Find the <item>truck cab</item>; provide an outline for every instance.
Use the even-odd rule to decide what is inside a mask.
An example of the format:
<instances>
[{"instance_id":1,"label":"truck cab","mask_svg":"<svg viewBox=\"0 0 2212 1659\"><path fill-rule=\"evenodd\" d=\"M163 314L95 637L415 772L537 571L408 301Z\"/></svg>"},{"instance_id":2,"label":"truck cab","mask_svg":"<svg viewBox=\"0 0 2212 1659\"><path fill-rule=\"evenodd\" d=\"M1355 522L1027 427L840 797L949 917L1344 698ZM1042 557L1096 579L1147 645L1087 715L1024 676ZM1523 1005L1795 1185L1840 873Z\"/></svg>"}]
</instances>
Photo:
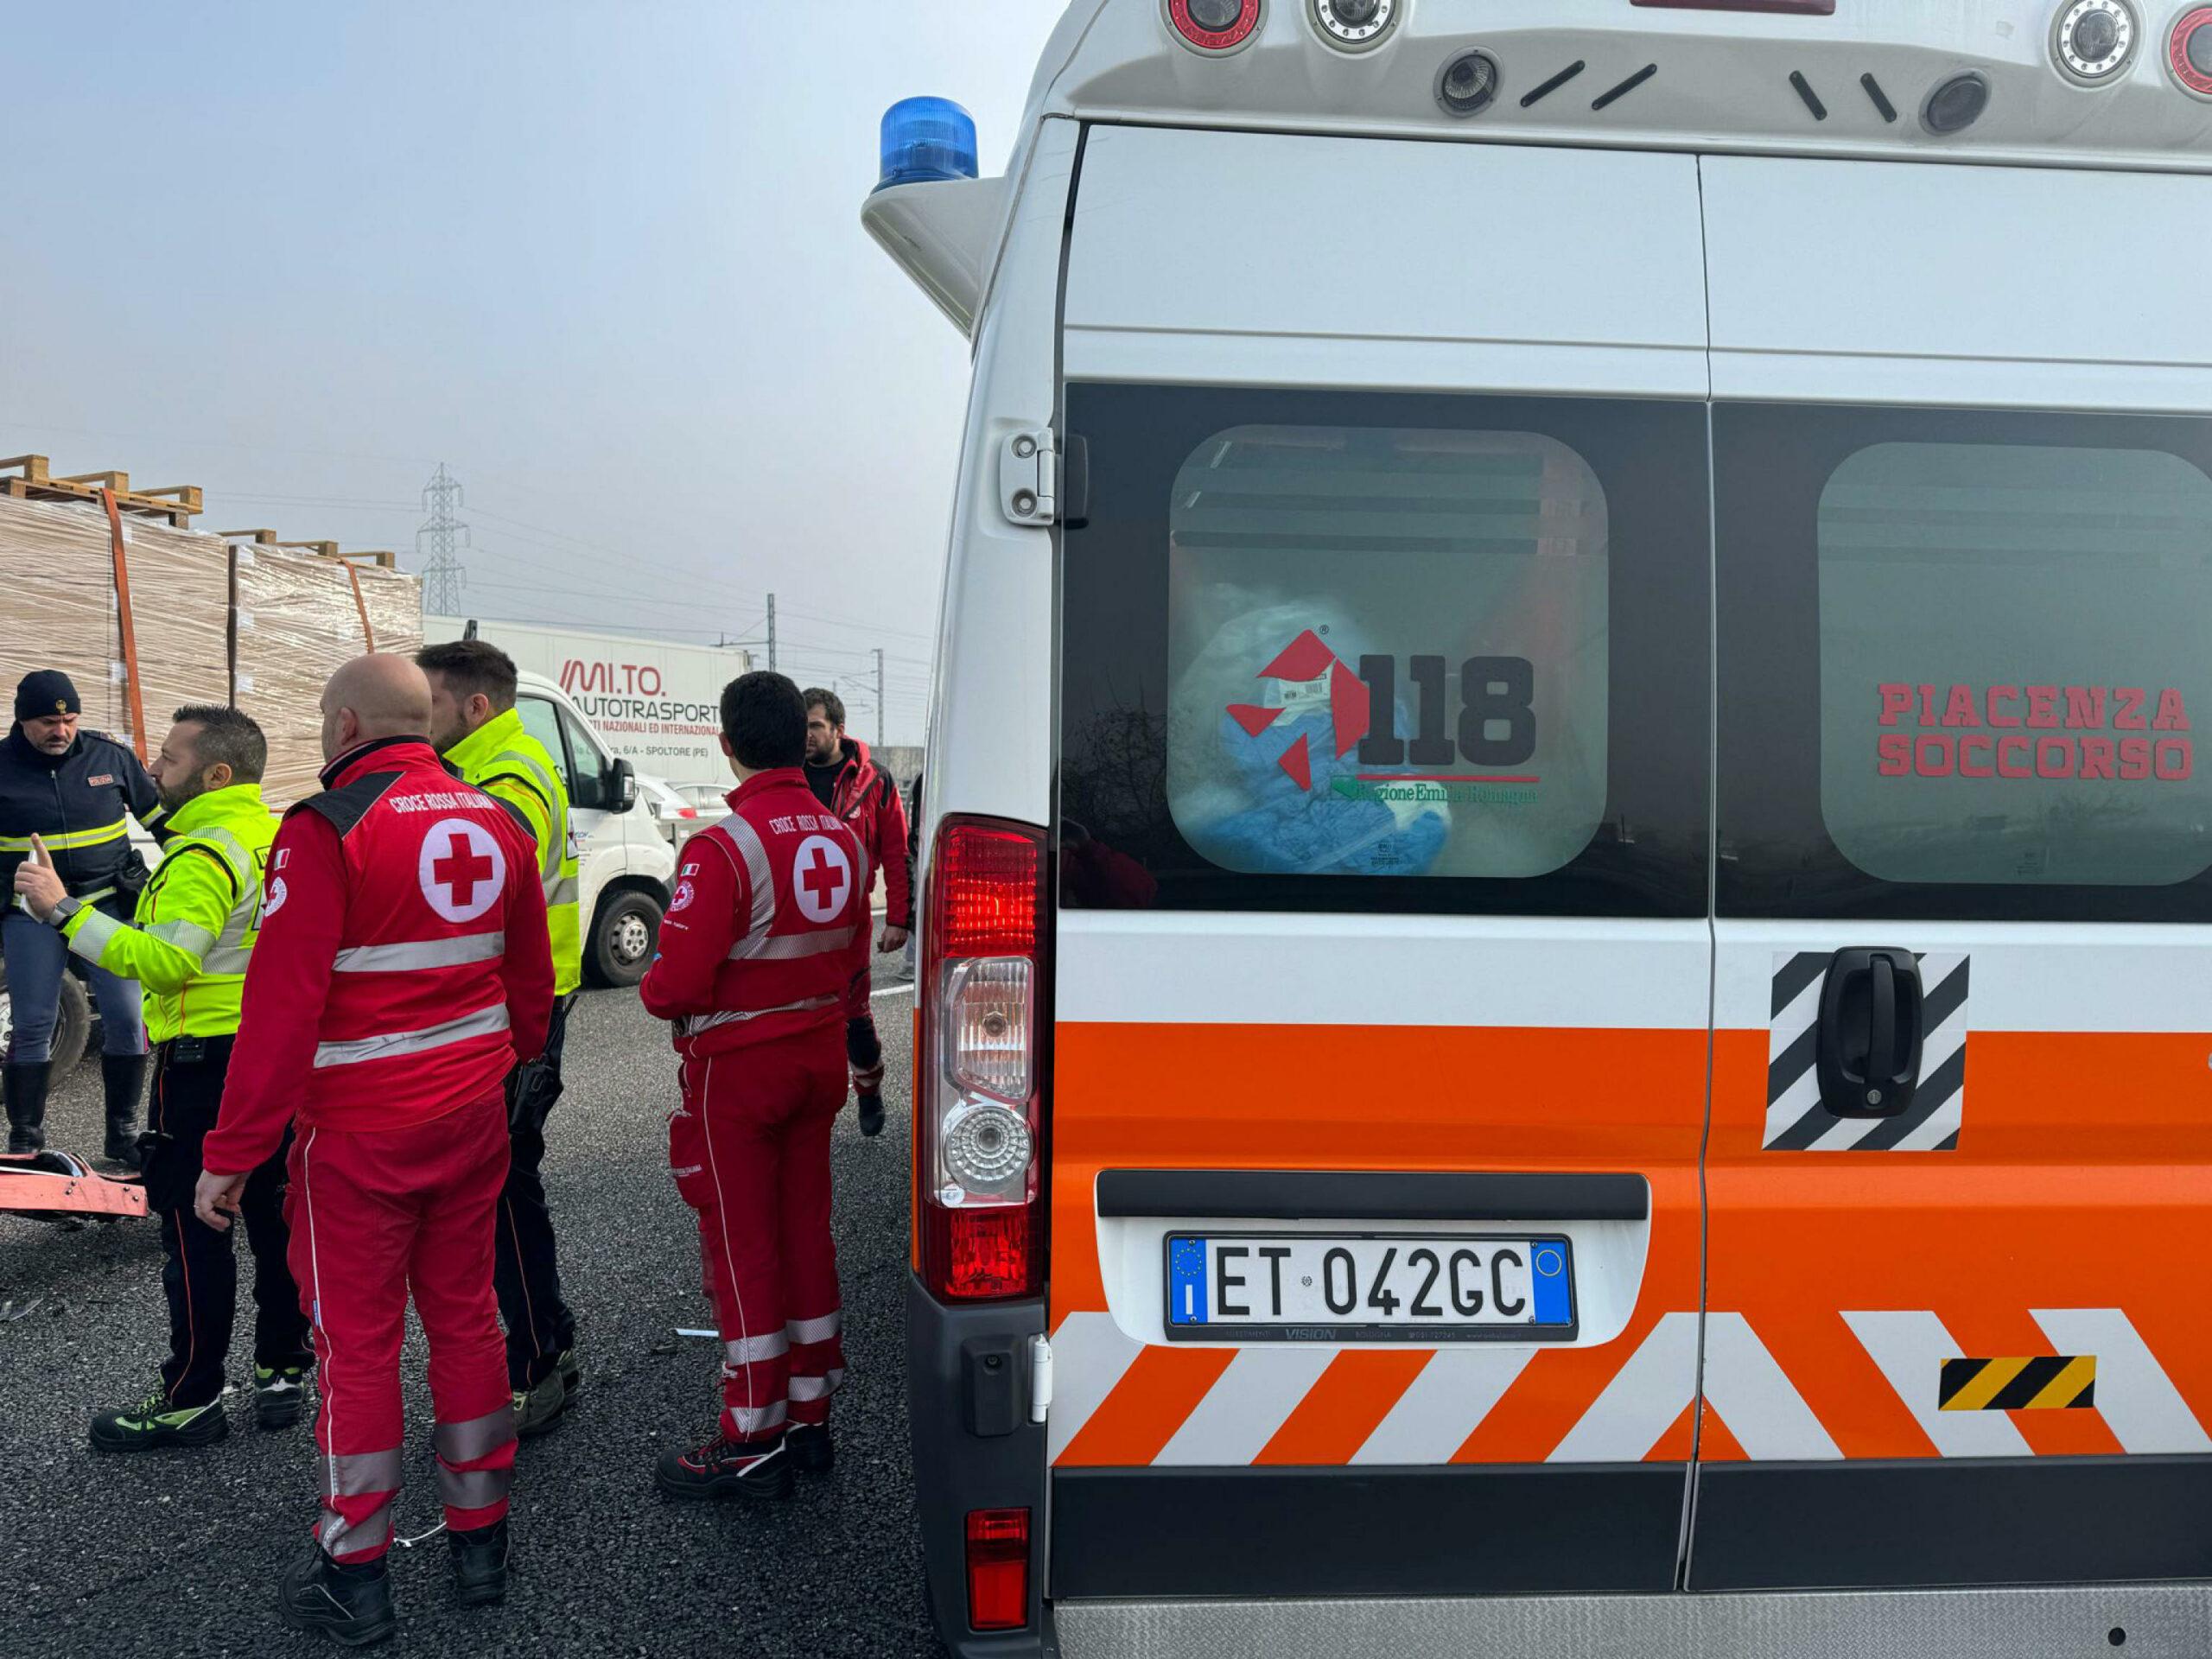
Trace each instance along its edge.
<instances>
[{"instance_id":1,"label":"truck cab","mask_svg":"<svg viewBox=\"0 0 2212 1659\"><path fill-rule=\"evenodd\" d=\"M2212 1240L2212 783L2194 767L2193 725L2212 696L2212 353L2201 319L2212 181L2212 6L2141 0L1074 0L1047 49L1004 175L982 177L957 108L894 109L864 223L974 346L927 747L908 1379L927 1578L941 1636L961 1656L1272 1653L2177 1655L2212 1650L2212 1352L2198 1276Z\"/></svg>"},{"instance_id":2,"label":"truck cab","mask_svg":"<svg viewBox=\"0 0 2212 1659\"><path fill-rule=\"evenodd\" d=\"M601 986L630 986L639 982L651 962L659 924L673 888L674 850L646 814L638 811L635 774L556 683L540 675L524 671L518 675L517 704L525 730L548 750L569 793L577 856L585 972Z\"/></svg>"}]
</instances>

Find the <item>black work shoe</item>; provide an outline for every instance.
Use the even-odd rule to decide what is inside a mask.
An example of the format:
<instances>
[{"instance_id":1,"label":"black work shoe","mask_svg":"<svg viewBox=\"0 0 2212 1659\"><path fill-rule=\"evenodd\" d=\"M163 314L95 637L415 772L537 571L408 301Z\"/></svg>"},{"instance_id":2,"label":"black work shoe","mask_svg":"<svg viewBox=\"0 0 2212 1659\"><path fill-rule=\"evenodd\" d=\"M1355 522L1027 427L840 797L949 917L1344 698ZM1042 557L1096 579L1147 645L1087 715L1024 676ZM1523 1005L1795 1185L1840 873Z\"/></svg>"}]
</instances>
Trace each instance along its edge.
<instances>
[{"instance_id":1,"label":"black work shoe","mask_svg":"<svg viewBox=\"0 0 2212 1659\"><path fill-rule=\"evenodd\" d=\"M824 1424L793 1424L786 1432L785 1445L796 1468L802 1472L812 1474L830 1471L834 1463L834 1448L828 1425Z\"/></svg>"},{"instance_id":2,"label":"black work shoe","mask_svg":"<svg viewBox=\"0 0 2212 1659\"><path fill-rule=\"evenodd\" d=\"M528 1438L545 1433L555 1427L567 1403L565 1385L558 1368L529 1389L514 1392L512 1397L515 1430L518 1438Z\"/></svg>"},{"instance_id":3,"label":"black work shoe","mask_svg":"<svg viewBox=\"0 0 2212 1659\"><path fill-rule=\"evenodd\" d=\"M792 1465L782 1440L772 1442L747 1444L719 1440L689 1452L671 1450L662 1454L656 1469L656 1484L668 1496L682 1498L716 1498L732 1497L760 1499L788 1499L793 1490Z\"/></svg>"},{"instance_id":4,"label":"black work shoe","mask_svg":"<svg viewBox=\"0 0 2212 1659\"><path fill-rule=\"evenodd\" d=\"M886 1116L883 1100L880 1091L858 1094L858 1126L861 1135L871 1137L879 1135L885 1126Z\"/></svg>"},{"instance_id":5,"label":"black work shoe","mask_svg":"<svg viewBox=\"0 0 2212 1659\"><path fill-rule=\"evenodd\" d=\"M111 1452L135 1452L165 1446L198 1446L211 1444L226 1436L229 1426L220 1398L197 1407L176 1408L169 1406L162 1391L157 1389L138 1408L96 1414L90 1424L90 1440L94 1450Z\"/></svg>"},{"instance_id":6,"label":"black work shoe","mask_svg":"<svg viewBox=\"0 0 2212 1659\"><path fill-rule=\"evenodd\" d=\"M316 1544L307 1556L285 1571L280 1581L279 1611L286 1624L297 1630L324 1635L346 1647L367 1646L388 1638L397 1629L385 1560L382 1556L359 1565L338 1564Z\"/></svg>"},{"instance_id":7,"label":"black work shoe","mask_svg":"<svg viewBox=\"0 0 2212 1659\"><path fill-rule=\"evenodd\" d=\"M10 1154L36 1153L45 1147L43 1128L52 1067L50 1060L33 1063L9 1064L0 1070L0 1096L4 1096L5 1114L9 1127L8 1150Z\"/></svg>"},{"instance_id":8,"label":"black work shoe","mask_svg":"<svg viewBox=\"0 0 2212 1659\"><path fill-rule=\"evenodd\" d=\"M572 1345L563 1350L557 1357L557 1365L566 1396L571 1399L579 1392L582 1385L581 1365Z\"/></svg>"},{"instance_id":9,"label":"black work shoe","mask_svg":"<svg viewBox=\"0 0 2212 1659\"><path fill-rule=\"evenodd\" d=\"M287 1427L296 1422L305 1407L307 1370L297 1366L271 1368L257 1365L252 1377L257 1425L266 1431Z\"/></svg>"},{"instance_id":10,"label":"black work shoe","mask_svg":"<svg viewBox=\"0 0 2212 1659\"><path fill-rule=\"evenodd\" d=\"M140 1169L137 1122L149 1063L146 1056L102 1055L105 1122L104 1158L133 1173Z\"/></svg>"},{"instance_id":11,"label":"black work shoe","mask_svg":"<svg viewBox=\"0 0 2212 1659\"><path fill-rule=\"evenodd\" d=\"M505 1516L490 1525L469 1530L448 1530L457 1604L465 1606L486 1605L504 1601L507 1587L509 1546L508 1520Z\"/></svg>"}]
</instances>

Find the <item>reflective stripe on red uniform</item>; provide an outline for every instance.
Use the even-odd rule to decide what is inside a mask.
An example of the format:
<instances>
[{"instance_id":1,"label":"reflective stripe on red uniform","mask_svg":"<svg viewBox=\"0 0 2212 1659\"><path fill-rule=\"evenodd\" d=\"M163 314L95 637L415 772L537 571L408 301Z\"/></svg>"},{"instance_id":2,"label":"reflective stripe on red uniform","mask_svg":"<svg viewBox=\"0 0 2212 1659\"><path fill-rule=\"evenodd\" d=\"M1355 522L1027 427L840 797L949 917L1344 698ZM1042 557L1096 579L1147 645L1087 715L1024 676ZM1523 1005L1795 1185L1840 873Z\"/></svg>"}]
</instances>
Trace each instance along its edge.
<instances>
[{"instance_id":1,"label":"reflective stripe on red uniform","mask_svg":"<svg viewBox=\"0 0 2212 1659\"><path fill-rule=\"evenodd\" d=\"M404 737L362 746L325 769L325 791L290 811L270 851L263 912L217 1127L205 1140L204 1167L221 1174L253 1167L271 1152L296 1110L300 1132L290 1160L290 1261L320 1357L321 1544L339 1560L369 1560L388 1548L402 1446L398 1359L410 1292L429 1338L442 1492L451 1526L480 1527L505 1514L514 1433L492 1279L493 1209L509 1164L503 1081L512 1065L542 1048L552 1003L554 973L533 842L502 803L449 775L425 741Z\"/></svg>"},{"instance_id":2,"label":"reflective stripe on red uniform","mask_svg":"<svg viewBox=\"0 0 2212 1659\"><path fill-rule=\"evenodd\" d=\"M867 959L869 868L852 830L818 806L798 767L757 774L729 794L732 814L687 841L676 892L663 923L658 956L639 988L645 1005L654 1015L674 1021L675 1046L688 1058L720 1053L842 1023L847 988Z\"/></svg>"},{"instance_id":3,"label":"reflective stripe on red uniform","mask_svg":"<svg viewBox=\"0 0 2212 1659\"><path fill-rule=\"evenodd\" d=\"M819 807L797 767L757 775L731 793L732 817L687 842L677 892L641 991L648 1010L677 1021L677 1046L684 1055L682 1102L670 1122L670 1157L680 1193L699 1215L703 1277L724 1344L722 1435L735 1441L772 1441L789 1424L827 1421L830 1396L844 1377L840 1306L830 1229L830 1132L844 1096L843 991L868 951L868 861L849 830Z\"/></svg>"},{"instance_id":4,"label":"reflective stripe on red uniform","mask_svg":"<svg viewBox=\"0 0 2212 1659\"><path fill-rule=\"evenodd\" d=\"M325 791L289 810L270 853L261 927L243 992L244 1013L217 1129L206 1141L207 1168L227 1173L252 1167L273 1152L296 1109L301 1128L393 1128L429 1121L499 1084L518 1058L532 1058L543 1046L553 987L542 892L535 880L509 880L509 872L535 873L536 849L505 804L450 775L424 741L402 738L365 745L334 761L324 772Z\"/></svg>"}]
</instances>

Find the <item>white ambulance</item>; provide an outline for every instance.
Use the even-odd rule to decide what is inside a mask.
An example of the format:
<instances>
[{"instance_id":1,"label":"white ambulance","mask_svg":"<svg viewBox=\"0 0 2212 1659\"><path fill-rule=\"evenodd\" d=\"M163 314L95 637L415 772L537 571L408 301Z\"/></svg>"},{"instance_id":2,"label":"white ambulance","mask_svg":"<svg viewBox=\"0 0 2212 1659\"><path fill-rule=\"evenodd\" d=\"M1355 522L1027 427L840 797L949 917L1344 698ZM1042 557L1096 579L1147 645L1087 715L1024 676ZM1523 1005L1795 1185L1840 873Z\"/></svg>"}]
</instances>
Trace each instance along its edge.
<instances>
[{"instance_id":1,"label":"white ambulance","mask_svg":"<svg viewBox=\"0 0 2212 1659\"><path fill-rule=\"evenodd\" d=\"M972 127L934 101L893 110L868 226L975 343L928 747L911 1365L917 1484L938 1628L958 1655L2205 1655L2212 1643L2212 768L2196 770L2193 724L2212 712L2212 5L2154 0L1075 0L1051 41L1006 177L972 178Z\"/></svg>"}]
</instances>

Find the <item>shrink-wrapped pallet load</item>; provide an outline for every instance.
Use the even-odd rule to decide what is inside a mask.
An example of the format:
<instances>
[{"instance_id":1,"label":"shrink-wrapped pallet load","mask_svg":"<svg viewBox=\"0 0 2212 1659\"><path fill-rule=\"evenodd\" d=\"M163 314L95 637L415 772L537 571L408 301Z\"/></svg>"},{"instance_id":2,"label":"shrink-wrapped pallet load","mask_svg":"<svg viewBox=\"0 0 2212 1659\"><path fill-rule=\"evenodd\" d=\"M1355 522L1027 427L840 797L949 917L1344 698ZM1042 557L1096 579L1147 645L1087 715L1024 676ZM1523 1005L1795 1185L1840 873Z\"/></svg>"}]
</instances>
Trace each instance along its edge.
<instances>
[{"instance_id":1,"label":"shrink-wrapped pallet load","mask_svg":"<svg viewBox=\"0 0 2212 1659\"><path fill-rule=\"evenodd\" d=\"M423 643L419 582L392 570L348 566L310 554L263 545L239 544L237 552L237 692L239 704L260 720L270 742L270 760L263 793L278 807L314 791L321 766L319 700L323 683L342 662L369 649L411 655Z\"/></svg>"},{"instance_id":2,"label":"shrink-wrapped pallet load","mask_svg":"<svg viewBox=\"0 0 2212 1659\"><path fill-rule=\"evenodd\" d=\"M0 498L0 693L35 668L58 668L69 674L80 693L85 724L132 743L135 733L110 526L98 507ZM186 703L228 702L228 550L220 539L142 518L124 520L124 570L131 594L139 693L146 726L144 753L157 750L175 709Z\"/></svg>"},{"instance_id":3,"label":"shrink-wrapped pallet load","mask_svg":"<svg viewBox=\"0 0 2212 1659\"><path fill-rule=\"evenodd\" d=\"M264 796L279 808L314 791L321 765L319 698L323 683L340 663L368 649L410 654L423 644L419 580L391 569L349 564L311 551L225 540L137 515L122 516L123 562L134 648L126 648L112 534L99 505L0 497L0 696L32 669L60 668L79 687L86 725L132 741L134 680L145 724L143 753L156 752L175 709L188 703L236 703L262 723L271 747Z\"/></svg>"}]
</instances>

